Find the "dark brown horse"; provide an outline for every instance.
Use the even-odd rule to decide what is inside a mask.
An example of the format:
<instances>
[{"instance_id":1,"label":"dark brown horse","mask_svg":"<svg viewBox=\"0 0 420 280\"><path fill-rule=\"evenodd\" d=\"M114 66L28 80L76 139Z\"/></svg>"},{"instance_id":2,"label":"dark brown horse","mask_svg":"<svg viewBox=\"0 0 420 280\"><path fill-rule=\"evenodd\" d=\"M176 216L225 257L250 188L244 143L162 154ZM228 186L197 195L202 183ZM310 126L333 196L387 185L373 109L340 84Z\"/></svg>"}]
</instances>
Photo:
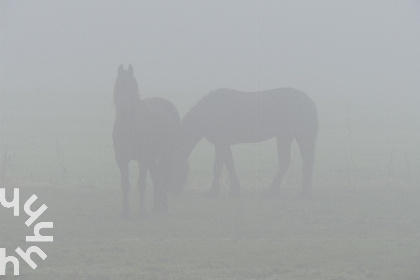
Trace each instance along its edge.
<instances>
[{"instance_id":1,"label":"dark brown horse","mask_svg":"<svg viewBox=\"0 0 420 280\"><path fill-rule=\"evenodd\" d=\"M145 204L146 176L149 169L154 187L154 211L160 213L167 213L167 195L174 150L180 127L180 118L176 107L168 101L162 98L140 99L138 85L133 73L133 69L130 64L127 72L120 64L114 90L114 103L116 110L116 117L113 130L113 145L116 159L121 175L121 184L123 195L122 217L127 217L129 213L129 162L134 159L139 165L138 186L140 193L139 215L145 215Z\"/></svg>"},{"instance_id":2,"label":"dark brown horse","mask_svg":"<svg viewBox=\"0 0 420 280\"><path fill-rule=\"evenodd\" d=\"M178 188L182 188L186 182L188 174L188 158L197 143L204 137L211 143L215 145L214 173L212 185L209 196L218 197L220 186L219 180L223 165L226 165L230 181L230 194L237 197L240 192L240 185L236 174L230 146L239 143L256 143L276 136L279 165L277 173L270 187L263 192L270 195L277 194L285 173L291 162L290 150L292 142L296 138L303 158L303 177L302 184L303 190L302 195L310 196L314 161L314 148L318 127L317 110L312 100L303 92L290 88L281 88L257 92L241 92L229 89L219 89L205 96L183 119L176 165L177 169L175 179Z\"/></svg>"}]
</instances>

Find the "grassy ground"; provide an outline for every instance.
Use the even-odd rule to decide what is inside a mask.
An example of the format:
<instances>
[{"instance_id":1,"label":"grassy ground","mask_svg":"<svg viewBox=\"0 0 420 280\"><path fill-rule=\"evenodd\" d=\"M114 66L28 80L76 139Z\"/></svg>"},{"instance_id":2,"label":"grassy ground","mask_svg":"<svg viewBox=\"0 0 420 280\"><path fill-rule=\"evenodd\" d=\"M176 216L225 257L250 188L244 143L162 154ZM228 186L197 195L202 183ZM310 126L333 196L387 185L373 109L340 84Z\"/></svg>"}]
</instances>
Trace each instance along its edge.
<instances>
[{"instance_id":1,"label":"grassy ground","mask_svg":"<svg viewBox=\"0 0 420 280\"><path fill-rule=\"evenodd\" d=\"M49 208L42 219L54 222L54 230L45 230L45 234L54 233L54 242L40 246L49 255L45 261L33 257L39 267L33 271L21 260L21 279L391 279L420 279L420 193L419 184L420 132L394 129L321 129L318 140L313 199L300 201L297 196L300 190L300 158L297 146L292 149L293 163L284 181L284 187L279 197L268 199L261 196L260 191L270 183L276 167L275 142L269 141L255 145L236 145L233 151L243 191L240 199L230 199L227 195L227 176L225 175L221 198L215 201L204 197L211 181L213 147L205 142L200 143L191 158L191 174L188 187L181 196L170 198L170 217L158 217L151 214L148 219L124 221L119 219L121 197L118 172L113 156L111 134L113 117L91 114L88 120L81 116L73 116L2 119L2 185L7 188L20 187L23 201L34 193L40 198L34 207L46 203ZM18 245L26 249L25 236L31 232L24 224L25 216L14 218L10 209L0 208L0 247L6 247L9 256ZM138 196L135 187L135 164L132 164L132 212L136 209ZM153 196L150 187L147 195Z\"/></svg>"}]
</instances>

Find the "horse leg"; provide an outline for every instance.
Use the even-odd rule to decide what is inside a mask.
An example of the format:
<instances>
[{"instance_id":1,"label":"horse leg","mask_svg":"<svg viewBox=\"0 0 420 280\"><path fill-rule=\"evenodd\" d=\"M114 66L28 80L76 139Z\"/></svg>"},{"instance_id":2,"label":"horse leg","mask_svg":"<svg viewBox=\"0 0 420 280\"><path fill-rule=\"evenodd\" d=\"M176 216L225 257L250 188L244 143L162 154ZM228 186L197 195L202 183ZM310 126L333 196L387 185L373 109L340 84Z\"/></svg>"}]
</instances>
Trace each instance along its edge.
<instances>
[{"instance_id":1,"label":"horse leg","mask_svg":"<svg viewBox=\"0 0 420 280\"><path fill-rule=\"evenodd\" d=\"M120 170L121 176L121 186L123 195L122 208L122 212L121 217L125 219L128 218L129 214L129 162L124 160L125 161L120 161L118 162L118 166Z\"/></svg>"},{"instance_id":2,"label":"horse leg","mask_svg":"<svg viewBox=\"0 0 420 280\"><path fill-rule=\"evenodd\" d=\"M147 166L145 162L143 161L139 161L139 168L138 183L137 181L140 196L139 205L139 217L142 217L146 215L145 197L145 193L147 188L146 177L147 179Z\"/></svg>"},{"instance_id":3,"label":"horse leg","mask_svg":"<svg viewBox=\"0 0 420 280\"><path fill-rule=\"evenodd\" d=\"M225 156L226 151L223 148L223 146L215 145L215 156L213 170L213 179L211 188L209 192L208 191L208 196L212 198L216 198L219 196L220 188L220 178L223 167Z\"/></svg>"},{"instance_id":4,"label":"horse leg","mask_svg":"<svg viewBox=\"0 0 420 280\"><path fill-rule=\"evenodd\" d=\"M153 209L155 213L160 214L166 214L168 211L167 198L167 194L165 190L164 179L165 174L164 173L161 164L156 164L154 161L153 164L150 164L149 169L153 183L154 189L154 205Z\"/></svg>"},{"instance_id":5,"label":"horse leg","mask_svg":"<svg viewBox=\"0 0 420 280\"><path fill-rule=\"evenodd\" d=\"M302 190L301 197L309 197L312 192L312 181L314 164L315 138L310 139L302 137L297 137L296 139L299 146L301 152L303 164L302 171Z\"/></svg>"},{"instance_id":6,"label":"horse leg","mask_svg":"<svg viewBox=\"0 0 420 280\"><path fill-rule=\"evenodd\" d=\"M166 152L165 155L158 160L159 163L158 168L158 172L160 179L160 183L158 201L154 202L159 206L158 208L158 212L162 214L167 214L168 212L168 193L171 182L170 181L171 168L173 163L172 160L172 155L170 152Z\"/></svg>"},{"instance_id":7,"label":"horse leg","mask_svg":"<svg viewBox=\"0 0 420 280\"><path fill-rule=\"evenodd\" d=\"M240 194L240 184L238 179L237 176L235 168L232 154L230 146L228 146L224 149L226 150L225 155L225 162L227 170L229 175L230 183L230 191L229 193L231 197L238 197Z\"/></svg>"},{"instance_id":8,"label":"horse leg","mask_svg":"<svg viewBox=\"0 0 420 280\"><path fill-rule=\"evenodd\" d=\"M291 163L291 157L290 153L291 145L293 138L289 137L290 138L283 138L277 137L277 141L278 163L278 170L269 188L264 191L265 194L270 195L277 195L279 191L283 178L287 170Z\"/></svg>"}]
</instances>

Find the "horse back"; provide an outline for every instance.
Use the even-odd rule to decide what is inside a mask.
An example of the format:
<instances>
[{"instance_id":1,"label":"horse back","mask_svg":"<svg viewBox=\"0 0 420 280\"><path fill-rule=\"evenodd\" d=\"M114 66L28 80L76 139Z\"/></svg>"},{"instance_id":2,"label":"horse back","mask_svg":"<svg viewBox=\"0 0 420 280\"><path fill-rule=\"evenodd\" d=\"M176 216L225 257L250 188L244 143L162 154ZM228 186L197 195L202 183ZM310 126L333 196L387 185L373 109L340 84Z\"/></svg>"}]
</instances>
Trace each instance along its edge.
<instances>
[{"instance_id":1,"label":"horse back","mask_svg":"<svg viewBox=\"0 0 420 280\"><path fill-rule=\"evenodd\" d=\"M205 127L204 131L208 134L206 138L212 142L217 141L219 137L221 141L228 141L232 144L237 143L256 142L275 137L292 135L294 137L298 134L303 134L308 137L315 138L318 128L316 108L312 100L304 93L298 90L291 88L281 88L256 92L244 92L228 89L222 89L209 93L197 106L197 110L201 113L196 117L201 119L201 124ZM228 139L221 139L223 137Z\"/></svg>"}]
</instances>

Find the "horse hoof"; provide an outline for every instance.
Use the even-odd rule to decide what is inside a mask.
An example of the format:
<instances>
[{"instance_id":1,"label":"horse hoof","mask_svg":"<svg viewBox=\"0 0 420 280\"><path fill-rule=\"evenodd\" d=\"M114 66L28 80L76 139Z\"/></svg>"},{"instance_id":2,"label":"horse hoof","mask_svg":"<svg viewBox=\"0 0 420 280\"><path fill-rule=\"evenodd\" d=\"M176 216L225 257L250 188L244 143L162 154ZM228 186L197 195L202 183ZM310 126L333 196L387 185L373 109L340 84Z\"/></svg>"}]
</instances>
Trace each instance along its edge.
<instances>
[{"instance_id":1,"label":"horse hoof","mask_svg":"<svg viewBox=\"0 0 420 280\"><path fill-rule=\"evenodd\" d=\"M120 219L125 220L129 220L130 218L128 213L123 213L120 215Z\"/></svg>"},{"instance_id":2,"label":"horse hoof","mask_svg":"<svg viewBox=\"0 0 420 280\"><path fill-rule=\"evenodd\" d=\"M170 217L171 216L169 212L167 211L154 211L154 213L155 217L160 218L161 218L165 219Z\"/></svg>"},{"instance_id":3,"label":"horse hoof","mask_svg":"<svg viewBox=\"0 0 420 280\"><path fill-rule=\"evenodd\" d=\"M155 207L153 210L154 213L161 216L168 215L168 208L166 207Z\"/></svg>"},{"instance_id":4,"label":"horse hoof","mask_svg":"<svg viewBox=\"0 0 420 280\"><path fill-rule=\"evenodd\" d=\"M170 189L168 192L170 195L175 197L176 196L180 196L183 192L183 190L181 189L177 190L179 189Z\"/></svg>"},{"instance_id":5,"label":"horse hoof","mask_svg":"<svg viewBox=\"0 0 420 280\"><path fill-rule=\"evenodd\" d=\"M168 211L156 211L158 210L152 212L155 212L153 213L155 217L160 218L165 218L163 219L170 217L170 215Z\"/></svg>"},{"instance_id":6,"label":"horse hoof","mask_svg":"<svg viewBox=\"0 0 420 280\"><path fill-rule=\"evenodd\" d=\"M138 215L137 216L137 220L143 220L148 218L149 217L146 211L139 211Z\"/></svg>"},{"instance_id":7,"label":"horse hoof","mask_svg":"<svg viewBox=\"0 0 420 280\"><path fill-rule=\"evenodd\" d=\"M268 188L262 190L262 195L265 197L270 198L274 198L278 197L278 192L273 190L274 189Z\"/></svg>"},{"instance_id":8,"label":"horse hoof","mask_svg":"<svg viewBox=\"0 0 420 280\"><path fill-rule=\"evenodd\" d=\"M240 196L240 191L238 190L234 190L236 191L230 191L229 193L229 197L232 198L239 198Z\"/></svg>"},{"instance_id":9,"label":"horse hoof","mask_svg":"<svg viewBox=\"0 0 420 280\"><path fill-rule=\"evenodd\" d=\"M311 192L307 191L302 191L298 196L298 200L309 200L313 197L312 196Z\"/></svg>"},{"instance_id":10,"label":"horse hoof","mask_svg":"<svg viewBox=\"0 0 420 280\"><path fill-rule=\"evenodd\" d=\"M206 197L213 199L215 199L219 198L219 192L211 190L208 192L207 191Z\"/></svg>"}]
</instances>

